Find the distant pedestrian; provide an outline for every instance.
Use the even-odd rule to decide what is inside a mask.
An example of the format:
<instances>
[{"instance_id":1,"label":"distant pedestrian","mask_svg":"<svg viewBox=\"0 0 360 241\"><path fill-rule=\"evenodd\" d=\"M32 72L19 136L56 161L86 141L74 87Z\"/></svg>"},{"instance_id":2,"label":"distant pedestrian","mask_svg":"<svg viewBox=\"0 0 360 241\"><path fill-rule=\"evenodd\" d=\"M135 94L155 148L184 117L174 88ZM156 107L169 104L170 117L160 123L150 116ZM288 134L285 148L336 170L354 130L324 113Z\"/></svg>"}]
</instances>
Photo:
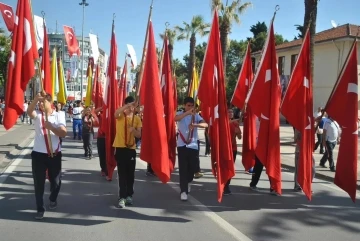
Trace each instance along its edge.
<instances>
[{"instance_id":1,"label":"distant pedestrian","mask_svg":"<svg viewBox=\"0 0 360 241\"><path fill-rule=\"evenodd\" d=\"M93 125L94 121L94 117L92 116L91 109L90 107L87 107L83 113L82 120L82 135L84 152L84 156L89 159L90 159L93 157L92 152L92 144L94 136L94 127Z\"/></svg>"},{"instance_id":2,"label":"distant pedestrian","mask_svg":"<svg viewBox=\"0 0 360 241\"><path fill-rule=\"evenodd\" d=\"M81 105L81 101L77 101L77 105L74 109L73 107L73 139L75 140L77 136L80 141L82 137L82 114L84 109Z\"/></svg>"},{"instance_id":3,"label":"distant pedestrian","mask_svg":"<svg viewBox=\"0 0 360 241\"><path fill-rule=\"evenodd\" d=\"M62 157L61 148L59 137L65 137L67 132L66 127L66 122L64 116L53 110L50 106L52 103L52 97L48 94L44 93L42 94L38 94L28 107L27 112L30 118L34 120L35 130L35 137L33 149L31 154L32 164L32 171L35 189L35 193L37 210L36 219L43 219L45 210L43 199L43 197L45 186L46 170L48 170L49 179L51 188L50 189L50 200L49 209L53 209L57 208L57 198L60 191L61 183L61 161ZM47 141L48 137L51 140L53 153L52 154ZM39 111L34 109L39 102ZM48 121L44 120L46 119L45 115L48 115ZM44 103L48 103L46 107ZM47 136L50 132L50 137Z\"/></svg>"}]
</instances>

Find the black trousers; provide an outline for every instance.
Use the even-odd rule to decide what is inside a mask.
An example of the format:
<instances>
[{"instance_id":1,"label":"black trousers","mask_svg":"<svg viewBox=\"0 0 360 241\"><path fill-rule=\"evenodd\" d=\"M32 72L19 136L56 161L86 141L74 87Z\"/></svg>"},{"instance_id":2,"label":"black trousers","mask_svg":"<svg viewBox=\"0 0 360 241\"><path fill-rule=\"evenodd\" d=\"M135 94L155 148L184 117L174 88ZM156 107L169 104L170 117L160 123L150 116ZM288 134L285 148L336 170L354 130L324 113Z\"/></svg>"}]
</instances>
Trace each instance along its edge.
<instances>
[{"instance_id":1,"label":"black trousers","mask_svg":"<svg viewBox=\"0 0 360 241\"><path fill-rule=\"evenodd\" d=\"M56 202L60 190L61 184L61 160L62 156L61 152L57 153L53 158L49 157L47 153L41 153L33 151L31 154L32 162L32 171L34 183L37 211L45 211L43 199L44 192L45 186L46 174L46 170L48 170L48 174L50 183L50 196L49 198L51 202Z\"/></svg>"},{"instance_id":2,"label":"black trousers","mask_svg":"<svg viewBox=\"0 0 360 241\"><path fill-rule=\"evenodd\" d=\"M334 169L335 168L334 164L333 155L333 151L335 147L337 142L332 142L326 141L326 147L327 147L323 156L320 161L321 166L322 165L326 165L325 164L328 159L329 163L330 169Z\"/></svg>"},{"instance_id":3,"label":"black trousers","mask_svg":"<svg viewBox=\"0 0 360 241\"><path fill-rule=\"evenodd\" d=\"M99 160L102 173L103 171L107 176L108 172L107 174L106 157L105 141L105 137L98 137L97 140L97 145Z\"/></svg>"},{"instance_id":4,"label":"black trousers","mask_svg":"<svg viewBox=\"0 0 360 241\"><path fill-rule=\"evenodd\" d=\"M128 196L132 197L134 193L134 181L135 177L136 157L136 151L135 149L123 148L116 148L115 158L117 162L118 179L119 191L119 197L120 199L130 197Z\"/></svg>"},{"instance_id":5,"label":"black trousers","mask_svg":"<svg viewBox=\"0 0 360 241\"><path fill-rule=\"evenodd\" d=\"M92 154L92 145L94 134L90 132L91 133L84 133L83 131L82 135L83 143L83 147L85 152L85 156L91 156Z\"/></svg>"},{"instance_id":6,"label":"black trousers","mask_svg":"<svg viewBox=\"0 0 360 241\"><path fill-rule=\"evenodd\" d=\"M147 163L147 172L149 172L153 174L154 174L154 171L153 171L150 163Z\"/></svg>"},{"instance_id":7,"label":"black trousers","mask_svg":"<svg viewBox=\"0 0 360 241\"><path fill-rule=\"evenodd\" d=\"M317 136L317 143L316 141L314 148L314 150L315 152L320 145L320 153L323 153L324 149L322 142L322 136L324 135L320 134L316 134Z\"/></svg>"},{"instance_id":8,"label":"black trousers","mask_svg":"<svg viewBox=\"0 0 360 241\"><path fill-rule=\"evenodd\" d=\"M185 146L177 148L178 154L178 156L179 174L180 178L180 185L181 193L184 192L188 193L188 183L192 182L198 165L197 160L198 154L198 150L194 149L188 148Z\"/></svg>"},{"instance_id":9,"label":"black trousers","mask_svg":"<svg viewBox=\"0 0 360 241\"><path fill-rule=\"evenodd\" d=\"M210 151L210 139L208 134L205 134L205 144L206 148L205 151L205 155L209 155L211 154Z\"/></svg>"},{"instance_id":10,"label":"black trousers","mask_svg":"<svg viewBox=\"0 0 360 241\"><path fill-rule=\"evenodd\" d=\"M252 180L250 184L250 187L256 187L259 181L264 167L260 160L259 160L257 156L255 156L255 165L253 170L254 174L252 176Z\"/></svg>"},{"instance_id":11,"label":"black trousers","mask_svg":"<svg viewBox=\"0 0 360 241\"><path fill-rule=\"evenodd\" d=\"M196 167L194 171L196 172L194 173L198 173L201 172L200 163L200 140L197 141L198 146L197 159L196 163Z\"/></svg>"},{"instance_id":12,"label":"black trousers","mask_svg":"<svg viewBox=\"0 0 360 241\"><path fill-rule=\"evenodd\" d=\"M235 151L233 151L233 155L234 165L235 163L236 158L237 154L237 150ZM228 189L231 181L231 179L230 179L225 186L225 190Z\"/></svg>"}]
</instances>

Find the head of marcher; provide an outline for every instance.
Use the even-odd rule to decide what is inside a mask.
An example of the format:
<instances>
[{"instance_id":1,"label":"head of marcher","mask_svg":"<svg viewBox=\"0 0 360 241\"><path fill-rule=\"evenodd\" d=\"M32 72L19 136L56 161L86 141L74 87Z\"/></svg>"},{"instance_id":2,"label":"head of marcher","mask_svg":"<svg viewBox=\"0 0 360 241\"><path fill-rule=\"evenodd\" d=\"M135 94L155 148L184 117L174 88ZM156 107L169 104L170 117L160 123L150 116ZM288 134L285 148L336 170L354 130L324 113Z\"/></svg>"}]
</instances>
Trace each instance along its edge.
<instances>
[{"instance_id":1,"label":"head of marcher","mask_svg":"<svg viewBox=\"0 0 360 241\"><path fill-rule=\"evenodd\" d=\"M76 103L76 106L79 107L81 106L81 101L79 99Z\"/></svg>"},{"instance_id":2,"label":"head of marcher","mask_svg":"<svg viewBox=\"0 0 360 241\"><path fill-rule=\"evenodd\" d=\"M125 105L130 105L130 108L128 108L123 112L127 115L134 113L135 108L134 104L135 100L133 96L130 96L126 97L124 101L125 101Z\"/></svg>"},{"instance_id":3,"label":"head of marcher","mask_svg":"<svg viewBox=\"0 0 360 241\"><path fill-rule=\"evenodd\" d=\"M91 114L91 108L89 107L88 106L85 110L85 114L86 116L90 116Z\"/></svg>"},{"instance_id":4,"label":"head of marcher","mask_svg":"<svg viewBox=\"0 0 360 241\"><path fill-rule=\"evenodd\" d=\"M45 112L43 111L48 111L46 112L50 113L52 112L52 108L51 107L53 103L53 100L51 95L47 93L44 92L39 94L44 98L42 100L44 101L39 101L39 107L40 111Z\"/></svg>"},{"instance_id":5,"label":"head of marcher","mask_svg":"<svg viewBox=\"0 0 360 241\"><path fill-rule=\"evenodd\" d=\"M230 120L234 119L234 110L231 108L229 108L228 111L228 116Z\"/></svg>"},{"instance_id":6,"label":"head of marcher","mask_svg":"<svg viewBox=\"0 0 360 241\"><path fill-rule=\"evenodd\" d=\"M194 104L195 102L193 98L191 97L186 97L184 100L184 107L185 111L188 111L194 108Z\"/></svg>"}]
</instances>

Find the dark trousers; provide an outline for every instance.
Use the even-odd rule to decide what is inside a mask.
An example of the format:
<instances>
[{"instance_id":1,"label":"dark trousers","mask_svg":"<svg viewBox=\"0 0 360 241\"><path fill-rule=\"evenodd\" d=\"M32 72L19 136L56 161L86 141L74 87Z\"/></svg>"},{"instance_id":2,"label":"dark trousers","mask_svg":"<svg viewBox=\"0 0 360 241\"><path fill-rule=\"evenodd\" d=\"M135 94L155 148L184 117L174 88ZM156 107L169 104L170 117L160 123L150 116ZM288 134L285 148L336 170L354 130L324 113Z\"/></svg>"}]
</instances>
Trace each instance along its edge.
<instances>
[{"instance_id":1,"label":"dark trousers","mask_svg":"<svg viewBox=\"0 0 360 241\"><path fill-rule=\"evenodd\" d=\"M134 193L134 188L133 190L135 176L136 158L136 150L127 148L116 148L115 158L117 162L118 179L119 191L119 197L120 199L130 197L128 196L132 197Z\"/></svg>"},{"instance_id":2,"label":"dark trousers","mask_svg":"<svg viewBox=\"0 0 360 241\"><path fill-rule=\"evenodd\" d=\"M92 145L94 134L92 133L84 133L82 134L83 142L83 147L85 152L85 156L92 156Z\"/></svg>"},{"instance_id":3,"label":"dark trousers","mask_svg":"<svg viewBox=\"0 0 360 241\"><path fill-rule=\"evenodd\" d=\"M73 133L74 137L78 136L80 138L82 135L82 120L80 119L74 119L73 122ZM77 132L78 129L78 135L76 134Z\"/></svg>"},{"instance_id":4,"label":"dark trousers","mask_svg":"<svg viewBox=\"0 0 360 241\"><path fill-rule=\"evenodd\" d=\"M324 148L322 142L322 136L324 135L320 134L316 134L317 136L317 143L316 141L314 148L314 150L315 152L320 145L320 153L323 153L324 152Z\"/></svg>"},{"instance_id":5,"label":"dark trousers","mask_svg":"<svg viewBox=\"0 0 360 241\"><path fill-rule=\"evenodd\" d=\"M205 155L210 155L210 139L208 134L205 134Z\"/></svg>"},{"instance_id":6,"label":"dark trousers","mask_svg":"<svg viewBox=\"0 0 360 241\"><path fill-rule=\"evenodd\" d=\"M3 116L4 115L0 114L0 124L2 125Z\"/></svg>"},{"instance_id":7,"label":"dark trousers","mask_svg":"<svg viewBox=\"0 0 360 241\"><path fill-rule=\"evenodd\" d=\"M185 146L181 147L177 147L178 155L179 175L180 177L180 185L181 193L184 192L188 193L188 183L192 182L194 177L195 170L197 169L198 163L197 165L198 150L192 149Z\"/></svg>"},{"instance_id":8,"label":"dark trousers","mask_svg":"<svg viewBox=\"0 0 360 241\"><path fill-rule=\"evenodd\" d=\"M49 198L51 202L56 202L60 190L61 184L61 160L62 156L61 152L57 153L53 158L49 157L47 153L41 153L33 151L31 154L32 162L32 171L34 183L36 203L37 207L37 211L45 211L43 199L44 192L45 186L46 174L46 170L48 170L48 175L50 183L50 196Z\"/></svg>"},{"instance_id":9,"label":"dark trousers","mask_svg":"<svg viewBox=\"0 0 360 241\"><path fill-rule=\"evenodd\" d=\"M332 142L326 141L326 149L324 154L320 161L320 165L325 165L325 164L328 159L329 163L330 169L334 169L335 168L334 164L333 155L333 151L335 147L337 142Z\"/></svg>"},{"instance_id":10,"label":"dark trousers","mask_svg":"<svg viewBox=\"0 0 360 241\"><path fill-rule=\"evenodd\" d=\"M235 162L237 154L237 150L233 151L233 155L234 165L235 163ZM228 189L229 189L229 184L230 186L231 179L229 179L229 180L225 186L225 190Z\"/></svg>"},{"instance_id":11,"label":"dark trousers","mask_svg":"<svg viewBox=\"0 0 360 241\"><path fill-rule=\"evenodd\" d=\"M154 171L153 171L150 163L148 163L147 166L147 172L149 172L153 174L154 174Z\"/></svg>"},{"instance_id":12,"label":"dark trousers","mask_svg":"<svg viewBox=\"0 0 360 241\"><path fill-rule=\"evenodd\" d=\"M200 140L197 141L198 146L197 159L196 163L196 167L194 171L196 172L194 173L198 173L201 172L200 163Z\"/></svg>"},{"instance_id":13,"label":"dark trousers","mask_svg":"<svg viewBox=\"0 0 360 241\"><path fill-rule=\"evenodd\" d=\"M97 140L97 146L99 159L100 163L101 171L105 173L107 175L106 157L105 141L105 137L98 137Z\"/></svg>"},{"instance_id":14,"label":"dark trousers","mask_svg":"<svg viewBox=\"0 0 360 241\"><path fill-rule=\"evenodd\" d=\"M259 160L257 156L255 156L255 165L253 170L254 174L252 176L252 180L250 184L250 187L256 187L260 179L263 169L264 166L263 165L260 160Z\"/></svg>"}]
</instances>

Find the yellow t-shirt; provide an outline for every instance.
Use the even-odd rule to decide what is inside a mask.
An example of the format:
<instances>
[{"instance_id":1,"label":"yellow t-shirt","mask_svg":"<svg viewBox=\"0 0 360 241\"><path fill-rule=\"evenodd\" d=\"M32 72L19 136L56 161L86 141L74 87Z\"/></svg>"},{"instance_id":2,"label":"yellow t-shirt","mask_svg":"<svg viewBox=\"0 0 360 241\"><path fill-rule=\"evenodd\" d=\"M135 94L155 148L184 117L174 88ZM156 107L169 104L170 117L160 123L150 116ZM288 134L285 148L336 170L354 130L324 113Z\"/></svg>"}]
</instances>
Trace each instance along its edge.
<instances>
[{"instance_id":1,"label":"yellow t-shirt","mask_svg":"<svg viewBox=\"0 0 360 241\"><path fill-rule=\"evenodd\" d=\"M136 149L135 137L134 136L132 132L131 134L128 128L133 127L137 129L142 127L142 123L140 117L135 115L134 117L134 121L132 124L132 117L126 117L122 114L116 121L116 133L115 138L113 143L113 147L123 148ZM125 118L127 118L126 122L128 126L127 131L127 141L125 144ZM132 146L126 146L126 144L127 144Z\"/></svg>"}]
</instances>

